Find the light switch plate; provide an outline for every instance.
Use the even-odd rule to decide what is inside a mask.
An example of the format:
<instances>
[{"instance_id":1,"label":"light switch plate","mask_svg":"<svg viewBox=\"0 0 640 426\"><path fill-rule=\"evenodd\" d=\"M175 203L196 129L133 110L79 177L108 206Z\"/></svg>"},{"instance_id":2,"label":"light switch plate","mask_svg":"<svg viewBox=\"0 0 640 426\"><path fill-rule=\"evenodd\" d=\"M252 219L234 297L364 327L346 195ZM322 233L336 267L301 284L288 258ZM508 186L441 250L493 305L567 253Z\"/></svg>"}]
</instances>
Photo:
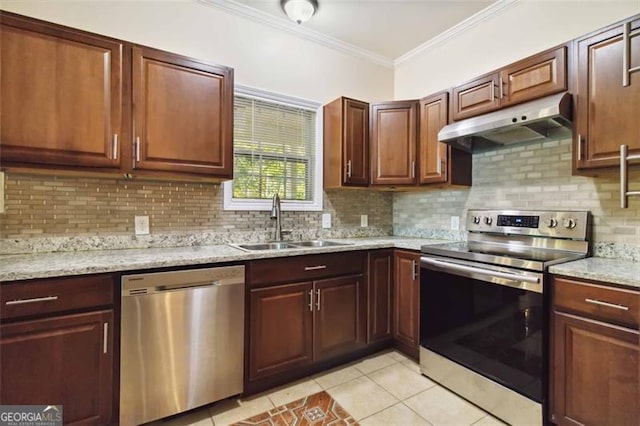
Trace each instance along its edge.
<instances>
[{"instance_id":1,"label":"light switch plate","mask_svg":"<svg viewBox=\"0 0 640 426\"><path fill-rule=\"evenodd\" d=\"M146 235L150 233L149 226L149 216L135 216L134 222L135 226L135 235Z\"/></svg>"},{"instance_id":2,"label":"light switch plate","mask_svg":"<svg viewBox=\"0 0 640 426\"><path fill-rule=\"evenodd\" d=\"M322 228L326 229L331 228L331 214L327 213L323 213L322 216Z\"/></svg>"},{"instance_id":3,"label":"light switch plate","mask_svg":"<svg viewBox=\"0 0 640 426\"><path fill-rule=\"evenodd\" d=\"M365 214L360 216L361 220L361 227L368 227L368 215Z\"/></svg>"},{"instance_id":4,"label":"light switch plate","mask_svg":"<svg viewBox=\"0 0 640 426\"><path fill-rule=\"evenodd\" d=\"M460 226L460 217L458 216L451 216L450 220L450 224L451 230L459 230Z\"/></svg>"}]
</instances>

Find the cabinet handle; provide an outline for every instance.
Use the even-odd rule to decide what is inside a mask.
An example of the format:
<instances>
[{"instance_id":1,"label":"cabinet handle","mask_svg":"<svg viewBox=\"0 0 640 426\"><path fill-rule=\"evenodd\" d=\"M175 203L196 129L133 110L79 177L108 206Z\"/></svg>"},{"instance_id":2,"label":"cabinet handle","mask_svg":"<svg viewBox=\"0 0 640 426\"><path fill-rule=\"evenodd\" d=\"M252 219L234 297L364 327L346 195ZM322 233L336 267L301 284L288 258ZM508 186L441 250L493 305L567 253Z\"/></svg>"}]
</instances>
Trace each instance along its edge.
<instances>
[{"instance_id":1,"label":"cabinet handle","mask_svg":"<svg viewBox=\"0 0 640 426\"><path fill-rule=\"evenodd\" d=\"M503 83L503 78L504 77L500 76L499 81L499 97L502 99L504 96L504 91L503 87L504 81Z\"/></svg>"},{"instance_id":2,"label":"cabinet handle","mask_svg":"<svg viewBox=\"0 0 640 426\"><path fill-rule=\"evenodd\" d=\"M347 177L350 178L352 177L352 164L351 160L348 160L347 163L346 168L347 166Z\"/></svg>"},{"instance_id":3,"label":"cabinet handle","mask_svg":"<svg viewBox=\"0 0 640 426\"><path fill-rule=\"evenodd\" d=\"M316 292L316 307L318 311L320 311L321 305L321 293L320 289L317 289Z\"/></svg>"},{"instance_id":4,"label":"cabinet handle","mask_svg":"<svg viewBox=\"0 0 640 426\"><path fill-rule=\"evenodd\" d=\"M605 302L599 300L587 298L585 298L585 302L589 303L606 307L613 308L625 311L628 311L629 309L627 306L616 304Z\"/></svg>"},{"instance_id":5,"label":"cabinet handle","mask_svg":"<svg viewBox=\"0 0 640 426\"><path fill-rule=\"evenodd\" d=\"M313 311L313 289L311 290L309 290L309 305L308 303L309 309L312 313Z\"/></svg>"},{"instance_id":6,"label":"cabinet handle","mask_svg":"<svg viewBox=\"0 0 640 426\"><path fill-rule=\"evenodd\" d=\"M578 134L577 138L578 146L578 159L580 162L583 158L583 152L582 148L583 138L581 134Z\"/></svg>"},{"instance_id":7,"label":"cabinet handle","mask_svg":"<svg viewBox=\"0 0 640 426\"><path fill-rule=\"evenodd\" d=\"M54 301L58 299L58 296L46 296L48 297L44 297L25 299L21 299L9 301L8 301L4 304L9 305L16 305L33 303L42 302Z\"/></svg>"},{"instance_id":8,"label":"cabinet handle","mask_svg":"<svg viewBox=\"0 0 640 426\"><path fill-rule=\"evenodd\" d=\"M108 324L106 321L103 326L103 353L106 354L108 350Z\"/></svg>"},{"instance_id":9,"label":"cabinet handle","mask_svg":"<svg viewBox=\"0 0 640 426\"><path fill-rule=\"evenodd\" d=\"M414 260L412 260L412 278L414 282L417 279L418 275L417 266L417 262Z\"/></svg>"},{"instance_id":10,"label":"cabinet handle","mask_svg":"<svg viewBox=\"0 0 640 426\"><path fill-rule=\"evenodd\" d=\"M135 150L135 161L139 162L140 160L140 137L136 137Z\"/></svg>"},{"instance_id":11,"label":"cabinet handle","mask_svg":"<svg viewBox=\"0 0 640 426\"><path fill-rule=\"evenodd\" d=\"M115 160L117 160L118 156L118 134L114 134L113 136L112 147L113 153L112 158Z\"/></svg>"},{"instance_id":12,"label":"cabinet handle","mask_svg":"<svg viewBox=\"0 0 640 426\"><path fill-rule=\"evenodd\" d=\"M411 166L411 177L412 179L415 178L416 172L416 162L414 161L412 161Z\"/></svg>"},{"instance_id":13,"label":"cabinet handle","mask_svg":"<svg viewBox=\"0 0 640 426\"><path fill-rule=\"evenodd\" d=\"M317 266L308 266L303 269L306 271L310 271L317 270L326 269L327 266L325 265L319 265Z\"/></svg>"},{"instance_id":14,"label":"cabinet handle","mask_svg":"<svg viewBox=\"0 0 640 426\"><path fill-rule=\"evenodd\" d=\"M640 160L640 155L628 156L628 145L620 145L620 188L621 208L626 209L628 206L628 196L640 196L640 191L628 191L628 161L635 160Z\"/></svg>"},{"instance_id":15,"label":"cabinet handle","mask_svg":"<svg viewBox=\"0 0 640 426\"><path fill-rule=\"evenodd\" d=\"M623 74L622 83L623 87L630 86L630 77L631 73L635 72L640 71L640 66L631 68L631 42L630 40L632 35L636 35L637 31L631 32L631 24L632 23L628 22L623 25Z\"/></svg>"}]
</instances>

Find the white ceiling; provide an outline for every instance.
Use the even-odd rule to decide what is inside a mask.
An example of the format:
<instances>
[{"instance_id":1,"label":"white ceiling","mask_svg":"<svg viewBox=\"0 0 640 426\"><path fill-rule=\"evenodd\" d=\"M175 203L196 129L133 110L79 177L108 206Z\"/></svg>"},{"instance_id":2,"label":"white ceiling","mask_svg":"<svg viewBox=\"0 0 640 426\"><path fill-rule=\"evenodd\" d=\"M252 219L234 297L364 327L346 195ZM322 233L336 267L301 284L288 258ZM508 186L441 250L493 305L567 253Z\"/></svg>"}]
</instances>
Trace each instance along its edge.
<instances>
[{"instance_id":1,"label":"white ceiling","mask_svg":"<svg viewBox=\"0 0 640 426\"><path fill-rule=\"evenodd\" d=\"M351 45L355 47L391 60L401 56L491 5L496 0L318 0L319 6L317 13L307 22L301 26ZM280 0L234 0L236 2L267 14L272 18L278 18L289 21L280 6Z\"/></svg>"}]
</instances>

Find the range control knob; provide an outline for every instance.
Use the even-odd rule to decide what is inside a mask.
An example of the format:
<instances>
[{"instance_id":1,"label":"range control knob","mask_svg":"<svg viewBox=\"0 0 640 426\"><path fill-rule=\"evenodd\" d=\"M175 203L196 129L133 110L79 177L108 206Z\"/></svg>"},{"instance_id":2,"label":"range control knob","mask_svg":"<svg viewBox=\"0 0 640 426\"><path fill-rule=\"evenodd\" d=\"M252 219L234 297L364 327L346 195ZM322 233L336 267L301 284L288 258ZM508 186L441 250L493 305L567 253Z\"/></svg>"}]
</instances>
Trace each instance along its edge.
<instances>
[{"instance_id":1,"label":"range control knob","mask_svg":"<svg viewBox=\"0 0 640 426\"><path fill-rule=\"evenodd\" d=\"M565 218L563 221L563 226L567 229L572 229L576 227L577 223L576 224L576 219L572 218Z\"/></svg>"},{"instance_id":2,"label":"range control knob","mask_svg":"<svg viewBox=\"0 0 640 426\"><path fill-rule=\"evenodd\" d=\"M485 217L484 219L484 223L487 225L491 225L492 221L492 218L490 217Z\"/></svg>"},{"instance_id":3,"label":"range control knob","mask_svg":"<svg viewBox=\"0 0 640 426\"><path fill-rule=\"evenodd\" d=\"M546 226L550 228L555 228L558 224L557 220L554 218L547 218L545 222Z\"/></svg>"},{"instance_id":4,"label":"range control knob","mask_svg":"<svg viewBox=\"0 0 640 426\"><path fill-rule=\"evenodd\" d=\"M473 223L476 224L480 224L481 218L480 216L474 216L473 219Z\"/></svg>"}]
</instances>

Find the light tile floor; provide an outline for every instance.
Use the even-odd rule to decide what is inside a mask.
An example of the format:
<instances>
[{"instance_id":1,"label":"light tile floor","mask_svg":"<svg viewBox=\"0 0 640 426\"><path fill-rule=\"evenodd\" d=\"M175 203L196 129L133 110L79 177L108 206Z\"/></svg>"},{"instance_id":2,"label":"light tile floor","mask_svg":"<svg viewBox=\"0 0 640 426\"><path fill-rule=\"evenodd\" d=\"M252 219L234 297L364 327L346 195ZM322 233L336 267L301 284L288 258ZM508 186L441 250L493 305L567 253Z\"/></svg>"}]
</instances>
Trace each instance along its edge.
<instances>
[{"instance_id":1,"label":"light tile floor","mask_svg":"<svg viewBox=\"0 0 640 426\"><path fill-rule=\"evenodd\" d=\"M504 424L477 407L421 375L418 364L397 351L385 351L281 387L248 398L225 400L186 414L151 423L146 426L224 426L264 412L275 407L324 390L363 426L407 426L412 425L499 426Z\"/></svg>"}]
</instances>

